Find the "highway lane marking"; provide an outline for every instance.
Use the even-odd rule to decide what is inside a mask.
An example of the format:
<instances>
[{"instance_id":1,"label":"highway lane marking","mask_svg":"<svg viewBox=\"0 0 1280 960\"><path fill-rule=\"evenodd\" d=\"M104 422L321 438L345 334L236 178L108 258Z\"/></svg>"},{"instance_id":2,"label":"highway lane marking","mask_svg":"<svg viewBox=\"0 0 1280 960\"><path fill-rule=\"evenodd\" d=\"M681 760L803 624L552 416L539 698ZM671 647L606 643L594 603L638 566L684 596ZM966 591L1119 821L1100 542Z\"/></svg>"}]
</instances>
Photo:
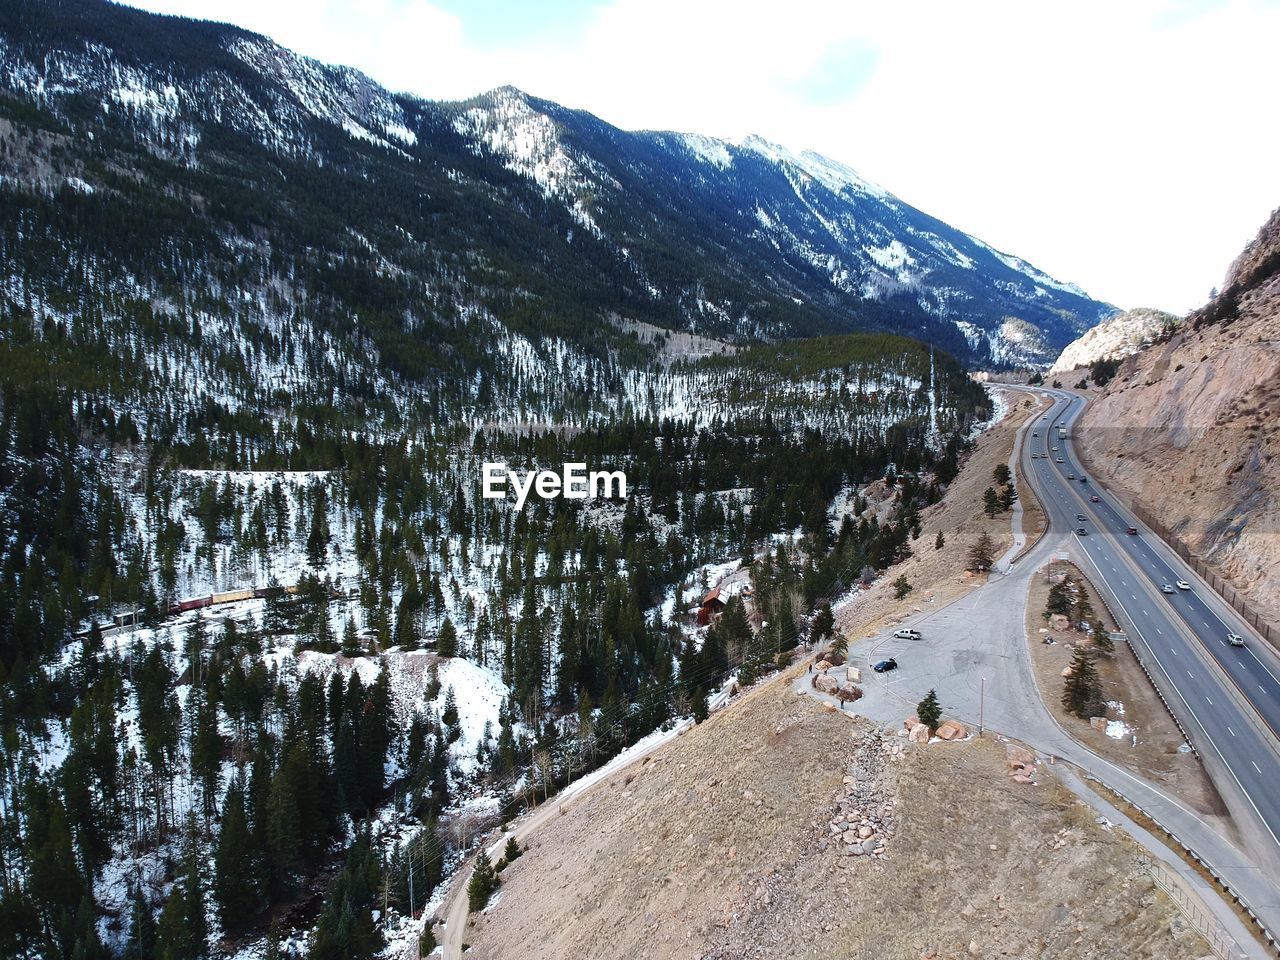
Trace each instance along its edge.
<instances>
[{"instance_id":1,"label":"highway lane marking","mask_svg":"<svg viewBox=\"0 0 1280 960\"><path fill-rule=\"evenodd\" d=\"M1251 763L1259 774L1263 773L1262 772L1256 763L1256 761L1250 760Z\"/></svg>"},{"instance_id":2,"label":"highway lane marking","mask_svg":"<svg viewBox=\"0 0 1280 960\"><path fill-rule=\"evenodd\" d=\"M1280 845L1280 838L1271 824L1263 815L1252 795L1246 788L1231 764L1224 755L1202 720L1191 705L1182 691L1169 675L1159 657L1155 656L1156 664L1169 680L1174 692L1183 703L1204 735L1207 742L1217 755L1244 797L1252 808L1259 821L1275 843ZM1127 776L1178 806L1178 802L1145 782L1137 780L1113 764L1107 764L1121 776ZM1150 652L1154 653L1154 649L1148 642L1139 625L1135 622L1133 626L1135 632ZM1105 577L1090 553L1086 549L1085 556L1094 566L1098 573L1100 580L1105 584ZM1075 402L1068 400L1068 410ZM1188 670L1188 674L1194 681L1194 675ZM1063 401L1068 398L1060 397Z\"/></svg>"},{"instance_id":3,"label":"highway lane marking","mask_svg":"<svg viewBox=\"0 0 1280 960\"><path fill-rule=\"evenodd\" d=\"M1213 702L1206 694L1205 696L1205 699L1211 706Z\"/></svg>"},{"instance_id":4,"label":"highway lane marking","mask_svg":"<svg viewBox=\"0 0 1280 960\"><path fill-rule=\"evenodd\" d=\"M1277 678L1252 650L1246 650L1250 655L1275 682L1280 686L1280 678Z\"/></svg>"},{"instance_id":5,"label":"highway lane marking","mask_svg":"<svg viewBox=\"0 0 1280 960\"><path fill-rule=\"evenodd\" d=\"M1236 735L1233 729L1228 725L1227 728L1229 733L1234 737L1236 736Z\"/></svg>"}]
</instances>

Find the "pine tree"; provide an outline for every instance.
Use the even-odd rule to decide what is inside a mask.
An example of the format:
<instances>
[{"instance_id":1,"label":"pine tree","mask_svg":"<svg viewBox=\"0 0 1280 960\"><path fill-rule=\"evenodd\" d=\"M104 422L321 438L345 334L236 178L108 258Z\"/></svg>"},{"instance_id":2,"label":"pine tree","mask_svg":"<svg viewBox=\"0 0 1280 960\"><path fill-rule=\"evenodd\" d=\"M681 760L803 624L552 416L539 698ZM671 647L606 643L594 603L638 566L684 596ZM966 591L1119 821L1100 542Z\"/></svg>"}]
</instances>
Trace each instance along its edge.
<instances>
[{"instance_id":1,"label":"pine tree","mask_svg":"<svg viewBox=\"0 0 1280 960\"><path fill-rule=\"evenodd\" d=\"M904 599L913 589L904 573L898 577L893 583L895 599L900 600Z\"/></svg>"},{"instance_id":2,"label":"pine tree","mask_svg":"<svg viewBox=\"0 0 1280 960\"><path fill-rule=\"evenodd\" d=\"M926 696L917 704L916 715L920 722L926 726L932 732L936 729L941 720L942 713L940 704L935 691L931 688Z\"/></svg>"},{"instance_id":3,"label":"pine tree","mask_svg":"<svg viewBox=\"0 0 1280 960\"><path fill-rule=\"evenodd\" d=\"M1083 648L1077 647L1070 666L1070 672L1064 683L1062 703L1067 711L1083 719L1102 714L1103 708L1101 693L1101 685L1092 656Z\"/></svg>"},{"instance_id":4,"label":"pine tree","mask_svg":"<svg viewBox=\"0 0 1280 960\"><path fill-rule=\"evenodd\" d=\"M820 643L832 635L834 628L834 616L829 603L822 603L818 607L814 615L810 631L810 641L815 644Z\"/></svg>"},{"instance_id":5,"label":"pine tree","mask_svg":"<svg viewBox=\"0 0 1280 960\"><path fill-rule=\"evenodd\" d=\"M312 960L372 960L385 946L384 938L372 918L376 893L382 888L382 878L377 859L370 847L368 835L361 835L351 846L343 865L329 886L308 956Z\"/></svg>"},{"instance_id":6,"label":"pine tree","mask_svg":"<svg viewBox=\"0 0 1280 960\"><path fill-rule=\"evenodd\" d=\"M848 649L848 641L846 636L838 633L832 641L828 648L828 653L842 661L847 657Z\"/></svg>"},{"instance_id":7,"label":"pine tree","mask_svg":"<svg viewBox=\"0 0 1280 960\"><path fill-rule=\"evenodd\" d=\"M172 890L163 910L157 929L156 960L200 960L208 956L208 936L205 899L198 834L194 814L188 816L182 859L182 871Z\"/></svg>"},{"instance_id":8,"label":"pine tree","mask_svg":"<svg viewBox=\"0 0 1280 960\"><path fill-rule=\"evenodd\" d=\"M993 562L994 542L987 532L983 531L971 546L968 555L968 569L980 572L989 570Z\"/></svg>"},{"instance_id":9,"label":"pine tree","mask_svg":"<svg viewBox=\"0 0 1280 960\"><path fill-rule=\"evenodd\" d=\"M523 852L514 836L509 836L504 848L503 858L508 864L512 863L521 856Z\"/></svg>"},{"instance_id":10,"label":"pine tree","mask_svg":"<svg viewBox=\"0 0 1280 960\"><path fill-rule=\"evenodd\" d=\"M935 549L939 550L943 549L945 542L945 538L942 530L939 530L935 539Z\"/></svg>"},{"instance_id":11,"label":"pine tree","mask_svg":"<svg viewBox=\"0 0 1280 960\"><path fill-rule=\"evenodd\" d=\"M472 876L468 883L467 889L469 908L470 912L478 912L484 909L498 886L499 880L486 851L481 850L477 857Z\"/></svg>"},{"instance_id":12,"label":"pine tree","mask_svg":"<svg viewBox=\"0 0 1280 960\"><path fill-rule=\"evenodd\" d=\"M1065 577L1060 581L1050 586L1046 604L1046 614L1070 615L1073 605L1072 590L1074 585L1071 577Z\"/></svg>"},{"instance_id":13,"label":"pine tree","mask_svg":"<svg viewBox=\"0 0 1280 960\"><path fill-rule=\"evenodd\" d=\"M215 874L213 889L223 929L233 933L243 930L254 921L261 909L261 894L259 886L261 865L258 849L249 830L244 803L244 785L238 776L228 788L215 858Z\"/></svg>"},{"instance_id":14,"label":"pine tree","mask_svg":"<svg viewBox=\"0 0 1280 960\"><path fill-rule=\"evenodd\" d=\"M994 518L997 514L1001 512L1001 504L999 495L995 489L989 486L985 490L983 494L984 511L989 518Z\"/></svg>"},{"instance_id":15,"label":"pine tree","mask_svg":"<svg viewBox=\"0 0 1280 960\"><path fill-rule=\"evenodd\" d=\"M151 904L142 888L138 886L131 888L128 935L124 955L127 958L154 956L156 942L156 923Z\"/></svg>"},{"instance_id":16,"label":"pine tree","mask_svg":"<svg viewBox=\"0 0 1280 960\"><path fill-rule=\"evenodd\" d=\"M691 698L692 702L692 713L695 723L700 723L707 719L709 712L707 695L702 685L698 684L694 688Z\"/></svg>"},{"instance_id":17,"label":"pine tree","mask_svg":"<svg viewBox=\"0 0 1280 960\"><path fill-rule=\"evenodd\" d=\"M456 629L450 618L446 617L439 632L437 643L437 654L442 658L452 658L457 656L458 650L458 642Z\"/></svg>"}]
</instances>

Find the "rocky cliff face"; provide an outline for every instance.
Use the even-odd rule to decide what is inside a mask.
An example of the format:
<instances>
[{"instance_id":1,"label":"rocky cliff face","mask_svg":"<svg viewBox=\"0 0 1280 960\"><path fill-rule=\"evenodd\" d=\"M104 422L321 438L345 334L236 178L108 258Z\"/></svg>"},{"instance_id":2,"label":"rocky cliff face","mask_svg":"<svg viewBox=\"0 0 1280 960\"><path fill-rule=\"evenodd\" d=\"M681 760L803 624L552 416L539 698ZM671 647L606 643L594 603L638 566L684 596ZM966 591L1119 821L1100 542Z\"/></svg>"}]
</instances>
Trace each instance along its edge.
<instances>
[{"instance_id":1,"label":"rocky cliff face","mask_svg":"<svg viewBox=\"0 0 1280 960\"><path fill-rule=\"evenodd\" d=\"M1096 474L1145 505L1246 596L1254 607L1273 623L1280 622L1280 433L1275 425L1280 414L1280 213L1278 209L1229 271L1222 293L1172 334L1127 359L1102 396L1091 405L1077 434Z\"/></svg>"},{"instance_id":2,"label":"rocky cliff face","mask_svg":"<svg viewBox=\"0 0 1280 960\"><path fill-rule=\"evenodd\" d=\"M1120 313L1089 330L1066 347L1052 366L1051 373L1066 372L1090 365L1099 359L1120 359L1132 355L1162 335L1166 330L1179 322L1179 318L1164 312L1147 308L1138 308Z\"/></svg>"}]
</instances>

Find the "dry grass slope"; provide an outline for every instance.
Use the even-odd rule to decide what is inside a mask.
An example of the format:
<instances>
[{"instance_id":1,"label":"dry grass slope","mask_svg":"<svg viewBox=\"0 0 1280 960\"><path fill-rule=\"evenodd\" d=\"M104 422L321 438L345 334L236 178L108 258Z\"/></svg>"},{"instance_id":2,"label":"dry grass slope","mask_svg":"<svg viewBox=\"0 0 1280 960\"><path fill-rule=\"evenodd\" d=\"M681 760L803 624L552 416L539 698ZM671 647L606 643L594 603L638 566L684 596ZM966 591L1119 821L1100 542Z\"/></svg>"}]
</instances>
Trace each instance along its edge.
<instances>
[{"instance_id":1,"label":"dry grass slope","mask_svg":"<svg viewBox=\"0 0 1280 960\"><path fill-rule=\"evenodd\" d=\"M476 958L682 958L813 957L847 960L915 959L932 947L943 956L1184 959L1203 957L1206 949L1147 878L1142 854L1127 838L1098 826L1085 806L1056 786L1045 767L1038 787L1016 786L1005 774L1003 747L992 740L911 748L883 771L869 773L869 789L896 796L895 830L885 859L841 855L827 834L855 750L865 737L877 746L880 734L854 720L820 708L780 683L755 691L742 704L689 731L644 767L585 797L533 840L530 850L505 873L501 897L467 934Z\"/></svg>"}]
</instances>

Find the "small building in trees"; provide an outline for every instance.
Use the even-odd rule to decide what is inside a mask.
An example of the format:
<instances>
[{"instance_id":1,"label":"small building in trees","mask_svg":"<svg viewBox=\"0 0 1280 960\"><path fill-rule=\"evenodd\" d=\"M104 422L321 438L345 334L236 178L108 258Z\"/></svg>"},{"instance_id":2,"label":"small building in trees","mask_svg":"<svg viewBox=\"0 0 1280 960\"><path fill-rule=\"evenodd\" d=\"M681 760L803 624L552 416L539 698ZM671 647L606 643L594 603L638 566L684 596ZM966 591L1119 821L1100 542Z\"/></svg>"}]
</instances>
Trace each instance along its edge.
<instances>
[{"instance_id":1,"label":"small building in trees","mask_svg":"<svg viewBox=\"0 0 1280 960\"><path fill-rule=\"evenodd\" d=\"M698 626L706 626L712 623L723 611L729 598L722 596L721 589L717 587L709 591L701 602L696 615L696 622Z\"/></svg>"}]
</instances>

